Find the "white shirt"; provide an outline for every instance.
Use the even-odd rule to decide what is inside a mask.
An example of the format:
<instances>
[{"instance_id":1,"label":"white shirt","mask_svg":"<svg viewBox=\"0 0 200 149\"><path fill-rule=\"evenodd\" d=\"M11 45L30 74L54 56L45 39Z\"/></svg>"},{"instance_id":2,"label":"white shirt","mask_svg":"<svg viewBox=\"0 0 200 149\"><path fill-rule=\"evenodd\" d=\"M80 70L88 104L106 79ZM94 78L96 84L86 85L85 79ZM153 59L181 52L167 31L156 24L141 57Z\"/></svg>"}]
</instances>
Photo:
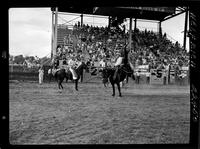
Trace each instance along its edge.
<instances>
[{"instance_id":1,"label":"white shirt","mask_svg":"<svg viewBox=\"0 0 200 149\"><path fill-rule=\"evenodd\" d=\"M68 65L71 67L75 66L75 60L74 62L71 58L68 62Z\"/></svg>"},{"instance_id":2,"label":"white shirt","mask_svg":"<svg viewBox=\"0 0 200 149\"><path fill-rule=\"evenodd\" d=\"M146 77L150 77L150 72L147 72L146 75Z\"/></svg>"},{"instance_id":3,"label":"white shirt","mask_svg":"<svg viewBox=\"0 0 200 149\"><path fill-rule=\"evenodd\" d=\"M39 75L43 75L44 74L44 70L43 69L39 69Z\"/></svg>"},{"instance_id":4,"label":"white shirt","mask_svg":"<svg viewBox=\"0 0 200 149\"><path fill-rule=\"evenodd\" d=\"M83 63L81 61L77 61L76 64L78 69L78 67Z\"/></svg>"},{"instance_id":5,"label":"white shirt","mask_svg":"<svg viewBox=\"0 0 200 149\"><path fill-rule=\"evenodd\" d=\"M140 76L140 74L137 70L136 72L136 76Z\"/></svg>"},{"instance_id":6,"label":"white shirt","mask_svg":"<svg viewBox=\"0 0 200 149\"><path fill-rule=\"evenodd\" d=\"M118 57L117 62L116 60L115 66L118 66L122 64L122 61L123 57Z\"/></svg>"},{"instance_id":7,"label":"white shirt","mask_svg":"<svg viewBox=\"0 0 200 149\"><path fill-rule=\"evenodd\" d=\"M51 74L51 69L49 69L48 72L48 74Z\"/></svg>"}]
</instances>

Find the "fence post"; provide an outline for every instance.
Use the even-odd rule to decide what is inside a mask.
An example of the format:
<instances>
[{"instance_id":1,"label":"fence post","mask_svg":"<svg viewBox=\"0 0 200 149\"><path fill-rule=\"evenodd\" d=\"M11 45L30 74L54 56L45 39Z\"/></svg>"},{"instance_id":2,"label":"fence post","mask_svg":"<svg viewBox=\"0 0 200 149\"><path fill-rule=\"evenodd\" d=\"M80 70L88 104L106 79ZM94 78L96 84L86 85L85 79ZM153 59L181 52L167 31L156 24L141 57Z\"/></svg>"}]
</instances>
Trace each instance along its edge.
<instances>
[{"instance_id":1,"label":"fence post","mask_svg":"<svg viewBox=\"0 0 200 149\"><path fill-rule=\"evenodd\" d=\"M165 69L162 70L163 83L165 86L167 83L167 70Z\"/></svg>"}]
</instances>

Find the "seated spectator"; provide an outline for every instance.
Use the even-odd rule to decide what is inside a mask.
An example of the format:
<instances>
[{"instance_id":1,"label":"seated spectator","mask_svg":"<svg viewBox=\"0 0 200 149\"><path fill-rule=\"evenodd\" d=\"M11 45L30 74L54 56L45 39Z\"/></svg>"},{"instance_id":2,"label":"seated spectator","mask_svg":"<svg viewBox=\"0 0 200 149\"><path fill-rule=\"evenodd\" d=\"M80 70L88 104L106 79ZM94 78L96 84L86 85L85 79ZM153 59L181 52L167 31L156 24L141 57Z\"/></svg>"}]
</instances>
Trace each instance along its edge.
<instances>
[{"instance_id":1,"label":"seated spectator","mask_svg":"<svg viewBox=\"0 0 200 149\"><path fill-rule=\"evenodd\" d=\"M63 60L63 65L67 65L67 62L65 57Z\"/></svg>"}]
</instances>

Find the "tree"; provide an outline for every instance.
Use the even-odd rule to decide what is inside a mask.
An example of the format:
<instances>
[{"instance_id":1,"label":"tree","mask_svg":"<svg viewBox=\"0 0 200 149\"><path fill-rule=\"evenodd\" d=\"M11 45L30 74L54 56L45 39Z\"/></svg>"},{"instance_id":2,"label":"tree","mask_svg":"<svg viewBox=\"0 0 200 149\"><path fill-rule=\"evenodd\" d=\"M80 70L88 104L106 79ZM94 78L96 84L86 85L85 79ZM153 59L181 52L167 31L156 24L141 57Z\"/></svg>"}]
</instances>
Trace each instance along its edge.
<instances>
[{"instance_id":1,"label":"tree","mask_svg":"<svg viewBox=\"0 0 200 149\"><path fill-rule=\"evenodd\" d=\"M9 55L9 61L13 62L14 58L14 56L10 54Z\"/></svg>"},{"instance_id":2,"label":"tree","mask_svg":"<svg viewBox=\"0 0 200 149\"><path fill-rule=\"evenodd\" d=\"M33 56L25 56L25 60L27 60L32 63L35 59L35 57Z\"/></svg>"},{"instance_id":3,"label":"tree","mask_svg":"<svg viewBox=\"0 0 200 149\"><path fill-rule=\"evenodd\" d=\"M25 59L23 56L24 55L17 55L19 56L15 56L14 59L14 63L20 64L24 64L23 63Z\"/></svg>"},{"instance_id":4,"label":"tree","mask_svg":"<svg viewBox=\"0 0 200 149\"><path fill-rule=\"evenodd\" d=\"M40 64L43 65L50 65L51 59L52 58L49 58L45 56L46 57L41 58L39 61Z\"/></svg>"}]
</instances>

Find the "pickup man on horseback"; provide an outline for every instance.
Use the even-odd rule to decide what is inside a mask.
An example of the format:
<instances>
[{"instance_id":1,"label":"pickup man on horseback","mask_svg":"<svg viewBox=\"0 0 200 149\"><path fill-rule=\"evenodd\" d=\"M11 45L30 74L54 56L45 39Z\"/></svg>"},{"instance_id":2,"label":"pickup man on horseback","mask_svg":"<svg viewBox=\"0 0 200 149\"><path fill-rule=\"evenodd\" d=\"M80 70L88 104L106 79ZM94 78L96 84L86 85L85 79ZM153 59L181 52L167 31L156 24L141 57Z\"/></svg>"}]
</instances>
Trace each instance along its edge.
<instances>
[{"instance_id":1,"label":"pickup man on horseback","mask_svg":"<svg viewBox=\"0 0 200 149\"><path fill-rule=\"evenodd\" d=\"M133 74L133 70L132 70L128 61L128 52L127 45L125 45L124 49L121 50L118 54L118 56L114 65L114 69L112 68L107 67L102 70L102 80L104 84L109 80L111 84L113 89L113 93L112 96L115 96L115 84L117 84L118 89L120 98L121 96L120 82L124 81L126 77L127 79L128 77L128 76Z\"/></svg>"}]
</instances>

